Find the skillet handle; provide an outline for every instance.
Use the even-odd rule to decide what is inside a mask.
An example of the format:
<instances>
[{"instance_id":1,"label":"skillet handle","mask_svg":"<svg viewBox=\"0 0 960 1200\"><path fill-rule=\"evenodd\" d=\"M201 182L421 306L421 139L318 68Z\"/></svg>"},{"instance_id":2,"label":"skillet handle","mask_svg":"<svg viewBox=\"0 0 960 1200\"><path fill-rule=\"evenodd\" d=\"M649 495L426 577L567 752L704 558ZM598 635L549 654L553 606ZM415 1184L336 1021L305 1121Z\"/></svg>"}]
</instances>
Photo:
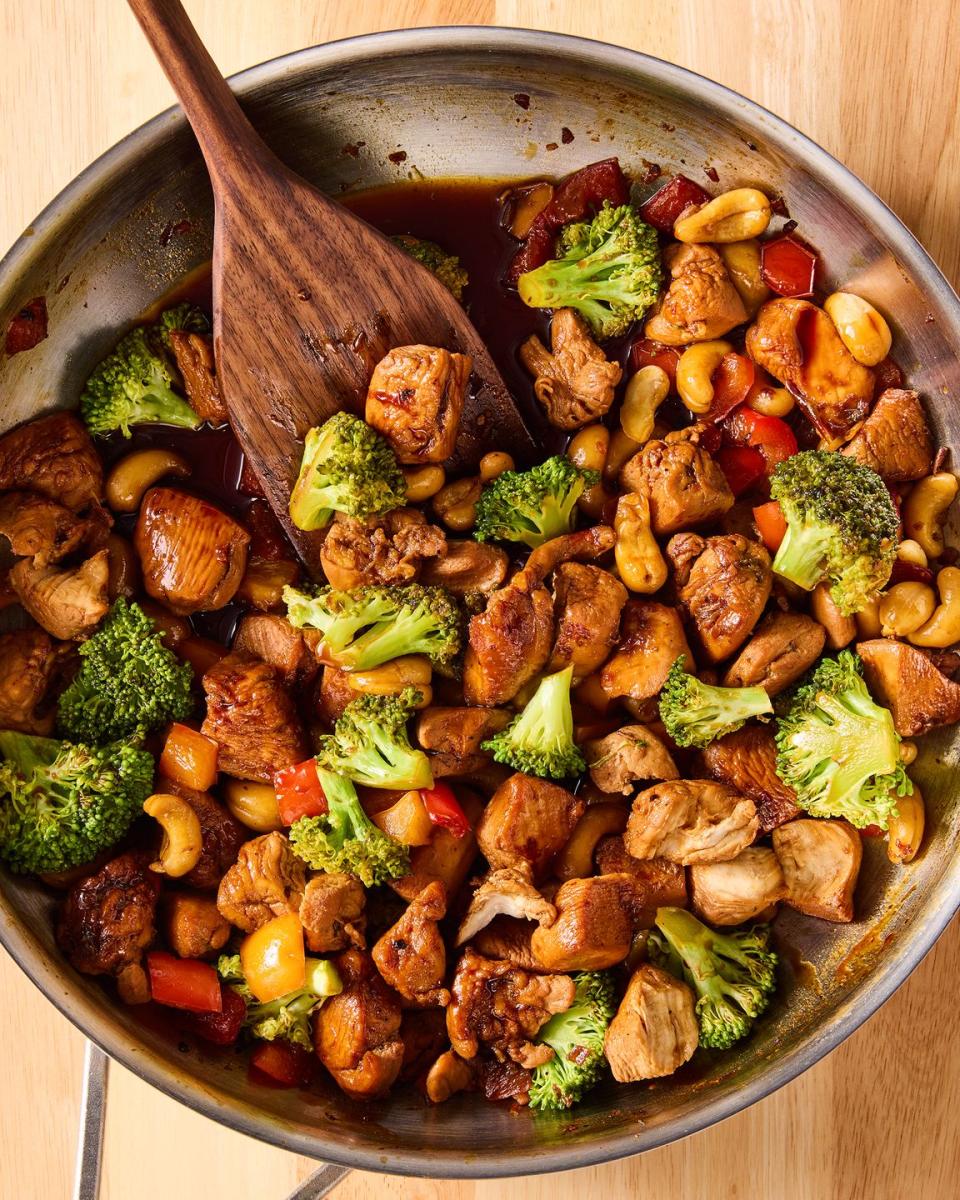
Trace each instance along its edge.
<instances>
[{"instance_id":1,"label":"skillet handle","mask_svg":"<svg viewBox=\"0 0 960 1200\"><path fill-rule=\"evenodd\" d=\"M322 1164L288 1196L285 1200L322 1200L334 1190L349 1172L348 1168L327 1164Z\"/></svg>"}]
</instances>

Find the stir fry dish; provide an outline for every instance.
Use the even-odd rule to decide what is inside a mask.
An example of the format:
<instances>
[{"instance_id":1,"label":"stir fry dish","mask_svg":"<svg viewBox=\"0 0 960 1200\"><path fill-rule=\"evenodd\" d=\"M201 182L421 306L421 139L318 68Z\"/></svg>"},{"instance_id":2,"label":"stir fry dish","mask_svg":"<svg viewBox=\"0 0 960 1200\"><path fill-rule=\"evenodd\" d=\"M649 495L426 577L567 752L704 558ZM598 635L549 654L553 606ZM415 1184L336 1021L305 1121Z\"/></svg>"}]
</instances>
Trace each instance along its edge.
<instances>
[{"instance_id":1,"label":"stir fry dish","mask_svg":"<svg viewBox=\"0 0 960 1200\"><path fill-rule=\"evenodd\" d=\"M0 637L0 857L10 871L34 874L56 893L56 941L75 970L102 978L123 1005L163 1007L179 1036L248 1053L251 1085L335 1086L359 1102L412 1086L434 1104L466 1090L540 1110L567 1110L601 1081L648 1082L741 1044L785 997L775 916L782 905L812 921L853 922L864 838L884 839L889 860L905 870L922 848L925 805L910 772L920 734L960 720L960 572L943 527L959 486L934 443L922 400L894 362L886 319L855 291L827 291L819 258L774 197L747 186L712 196L686 176L631 182L613 158L556 181L442 187L353 198L414 259L435 273L473 316L544 448L540 461L514 461L508 445L485 454L475 474L450 475L472 360L444 346L395 346L372 368L365 405L304 431L286 513L272 513L229 430L205 307L186 293L131 329L91 373L74 410L45 415L0 436L0 531L10 545L0 593L15 619ZM322 577L307 576L283 529L322 530Z\"/></svg>"}]
</instances>

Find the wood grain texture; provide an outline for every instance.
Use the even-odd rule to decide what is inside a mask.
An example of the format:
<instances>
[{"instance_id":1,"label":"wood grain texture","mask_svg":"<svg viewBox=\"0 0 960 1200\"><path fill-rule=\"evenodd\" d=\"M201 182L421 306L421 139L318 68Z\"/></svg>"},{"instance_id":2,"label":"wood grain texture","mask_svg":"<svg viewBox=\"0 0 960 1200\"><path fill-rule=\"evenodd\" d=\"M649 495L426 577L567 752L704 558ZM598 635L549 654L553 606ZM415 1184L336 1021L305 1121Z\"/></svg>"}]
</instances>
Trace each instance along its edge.
<instances>
[{"instance_id":1,"label":"wood grain texture","mask_svg":"<svg viewBox=\"0 0 960 1200\"><path fill-rule=\"evenodd\" d=\"M553 29L616 41L701 71L772 108L824 145L869 182L925 243L956 286L960 276L960 240L955 198L960 184L960 29L948 0L687 0L653 6L630 0L438 0L336 4L304 0L188 0L189 9L214 57L227 72L327 38L408 25L491 22ZM638 1159L557 1177L475 1185L354 1176L337 1191L338 1200L513 1200L575 1200L670 1196L672 1200L954 1200L960 1176L960 1039L956 1032L956 980L960 972L960 925L955 924L899 993L835 1054L776 1095L716 1128ZM0 109L6 116L0 138L0 244L5 247L51 197L97 154L169 102L170 91L122 0L0 0ZM113 1068L103 1200L194 1200L215 1195L240 1200L281 1200L310 1164L226 1131L179 1107L119 1068ZM60 1200L70 1196L82 1039L0 954L0 1004L7 1040L0 1147L0 1196L26 1200Z\"/></svg>"}]
</instances>

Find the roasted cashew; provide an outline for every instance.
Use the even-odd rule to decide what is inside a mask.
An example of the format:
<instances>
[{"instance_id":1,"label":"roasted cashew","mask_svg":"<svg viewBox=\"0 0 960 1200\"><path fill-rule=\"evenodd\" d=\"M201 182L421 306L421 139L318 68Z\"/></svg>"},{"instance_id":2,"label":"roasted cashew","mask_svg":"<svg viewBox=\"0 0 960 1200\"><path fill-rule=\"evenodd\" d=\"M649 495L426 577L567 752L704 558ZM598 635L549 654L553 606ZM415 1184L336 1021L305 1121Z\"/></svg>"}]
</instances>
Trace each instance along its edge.
<instances>
[{"instance_id":1,"label":"roasted cashew","mask_svg":"<svg viewBox=\"0 0 960 1200\"><path fill-rule=\"evenodd\" d=\"M940 472L917 481L903 504L903 526L906 537L917 542L929 559L940 557L945 547L943 532L947 511L955 498L960 485L956 477L950 472Z\"/></svg>"},{"instance_id":2,"label":"roasted cashew","mask_svg":"<svg viewBox=\"0 0 960 1200\"><path fill-rule=\"evenodd\" d=\"M405 481L405 497L408 503L419 503L436 495L444 486L446 478L444 467L434 464L419 467L409 467L402 469Z\"/></svg>"},{"instance_id":3,"label":"roasted cashew","mask_svg":"<svg viewBox=\"0 0 960 1200\"><path fill-rule=\"evenodd\" d=\"M670 389L670 379L666 372L654 363L640 368L628 382L620 412L621 427L628 437L641 445L650 439L653 433L656 412L660 404L666 399Z\"/></svg>"},{"instance_id":4,"label":"roasted cashew","mask_svg":"<svg viewBox=\"0 0 960 1200\"><path fill-rule=\"evenodd\" d=\"M682 401L692 413L701 414L708 412L712 402L714 393L712 377L724 356L732 350L731 344L723 339L696 343L686 348L679 358L676 375L676 386Z\"/></svg>"},{"instance_id":5,"label":"roasted cashew","mask_svg":"<svg viewBox=\"0 0 960 1200\"><path fill-rule=\"evenodd\" d=\"M673 234L677 240L684 243L734 243L758 237L766 230L772 215L770 202L764 193L754 188L738 188L722 193L691 214L676 221Z\"/></svg>"},{"instance_id":6,"label":"roasted cashew","mask_svg":"<svg viewBox=\"0 0 960 1200\"><path fill-rule=\"evenodd\" d=\"M919 581L907 581L895 585L881 596L878 614L881 626L881 634L885 637L905 637L913 633L930 620L936 607L936 598L933 588Z\"/></svg>"},{"instance_id":7,"label":"roasted cashew","mask_svg":"<svg viewBox=\"0 0 960 1200\"><path fill-rule=\"evenodd\" d=\"M908 640L914 645L933 648L945 648L960 641L960 567L945 567L937 574L937 586L940 598L940 603L933 612L929 620L914 631L908 634Z\"/></svg>"},{"instance_id":8,"label":"roasted cashew","mask_svg":"<svg viewBox=\"0 0 960 1200\"><path fill-rule=\"evenodd\" d=\"M629 493L620 497L614 520L614 528L616 533L615 558L621 580L629 590L642 594L653 594L666 582L668 572L666 563L651 530L649 499L641 493Z\"/></svg>"},{"instance_id":9,"label":"roasted cashew","mask_svg":"<svg viewBox=\"0 0 960 1200\"><path fill-rule=\"evenodd\" d=\"M190 805L178 795L162 794L152 794L143 804L143 810L157 821L164 833L158 861L151 864L151 870L176 878L187 874L198 863L202 849L202 830L196 813Z\"/></svg>"},{"instance_id":10,"label":"roasted cashew","mask_svg":"<svg viewBox=\"0 0 960 1200\"><path fill-rule=\"evenodd\" d=\"M263 834L284 828L280 820L277 796L272 784L231 778L224 781L223 792L228 810L235 819L248 828Z\"/></svg>"},{"instance_id":11,"label":"roasted cashew","mask_svg":"<svg viewBox=\"0 0 960 1200\"><path fill-rule=\"evenodd\" d=\"M889 861L899 864L906 864L913 860L919 850L923 837L925 821L925 810L922 795L918 787L914 783L912 795L898 798L896 813L889 818L888 829L887 853Z\"/></svg>"},{"instance_id":12,"label":"roasted cashew","mask_svg":"<svg viewBox=\"0 0 960 1200\"><path fill-rule=\"evenodd\" d=\"M825 300L823 307L833 322L842 341L853 357L863 365L871 367L881 362L890 352L892 337L888 324L874 306L858 295L845 292L835 292Z\"/></svg>"},{"instance_id":13,"label":"roasted cashew","mask_svg":"<svg viewBox=\"0 0 960 1200\"><path fill-rule=\"evenodd\" d=\"M105 484L105 494L108 506L115 512L130 513L138 510L143 497L147 490L166 476L187 477L190 473L190 467L186 459L171 450L163 449L146 449L132 452L114 465L107 477Z\"/></svg>"}]
</instances>

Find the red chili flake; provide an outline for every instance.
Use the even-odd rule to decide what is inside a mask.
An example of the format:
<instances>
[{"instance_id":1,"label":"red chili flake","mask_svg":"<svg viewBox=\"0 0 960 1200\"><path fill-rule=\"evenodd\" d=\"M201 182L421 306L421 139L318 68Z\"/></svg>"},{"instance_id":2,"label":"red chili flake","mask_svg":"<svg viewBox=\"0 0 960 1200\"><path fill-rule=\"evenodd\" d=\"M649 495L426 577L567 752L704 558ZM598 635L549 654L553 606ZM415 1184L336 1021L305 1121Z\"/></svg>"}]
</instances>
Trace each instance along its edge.
<instances>
[{"instance_id":1,"label":"red chili flake","mask_svg":"<svg viewBox=\"0 0 960 1200\"><path fill-rule=\"evenodd\" d=\"M716 169L712 166L705 167L705 174L711 181L715 183L719 182L719 175Z\"/></svg>"},{"instance_id":2,"label":"red chili flake","mask_svg":"<svg viewBox=\"0 0 960 1200\"><path fill-rule=\"evenodd\" d=\"M940 446L936 453L932 469L933 474L941 473L945 467L950 454L950 449L944 446Z\"/></svg>"},{"instance_id":3,"label":"red chili flake","mask_svg":"<svg viewBox=\"0 0 960 1200\"><path fill-rule=\"evenodd\" d=\"M562 127L561 132L561 142L565 145L570 144L574 139L574 133L567 127Z\"/></svg>"},{"instance_id":4,"label":"red chili flake","mask_svg":"<svg viewBox=\"0 0 960 1200\"><path fill-rule=\"evenodd\" d=\"M901 388L905 380L901 369L894 359L887 357L880 362L875 369L876 389L877 394L889 388Z\"/></svg>"},{"instance_id":5,"label":"red chili flake","mask_svg":"<svg viewBox=\"0 0 960 1200\"><path fill-rule=\"evenodd\" d=\"M525 110L529 109L530 103L530 95L523 93L518 93L513 96L514 102L520 107Z\"/></svg>"},{"instance_id":6,"label":"red chili flake","mask_svg":"<svg viewBox=\"0 0 960 1200\"><path fill-rule=\"evenodd\" d=\"M770 206L773 214L784 217L790 217L785 200L782 195L778 195L770 200Z\"/></svg>"},{"instance_id":7,"label":"red chili flake","mask_svg":"<svg viewBox=\"0 0 960 1200\"><path fill-rule=\"evenodd\" d=\"M355 159L359 157L360 149L366 145L365 141L360 141L356 143L349 143L343 146L340 152Z\"/></svg>"},{"instance_id":8,"label":"red chili flake","mask_svg":"<svg viewBox=\"0 0 960 1200\"><path fill-rule=\"evenodd\" d=\"M554 142L550 142L545 145L545 150L549 152L555 151L559 148L558 143Z\"/></svg>"},{"instance_id":9,"label":"red chili flake","mask_svg":"<svg viewBox=\"0 0 960 1200\"><path fill-rule=\"evenodd\" d=\"M390 162L398 165L406 161L407 157L407 153L401 150L392 153L387 156Z\"/></svg>"},{"instance_id":10,"label":"red chili flake","mask_svg":"<svg viewBox=\"0 0 960 1200\"><path fill-rule=\"evenodd\" d=\"M159 240L161 246L167 246L173 237L182 235L188 233L193 227L193 223L189 220L185 219L175 223L171 222L167 224L161 232Z\"/></svg>"},{"instance_id":11,"label":"red chili flake","mask_svg":"<svg viewBox=\"0 0 960 1200\"><path fill-rule=\"evenodd\" d=\"M11 356L32 349L47 337L48 329L48 315L45 297L39 296L28 301L11 320L7 328L4 347L6 354Z\"/></svg>"}]
</instances>

